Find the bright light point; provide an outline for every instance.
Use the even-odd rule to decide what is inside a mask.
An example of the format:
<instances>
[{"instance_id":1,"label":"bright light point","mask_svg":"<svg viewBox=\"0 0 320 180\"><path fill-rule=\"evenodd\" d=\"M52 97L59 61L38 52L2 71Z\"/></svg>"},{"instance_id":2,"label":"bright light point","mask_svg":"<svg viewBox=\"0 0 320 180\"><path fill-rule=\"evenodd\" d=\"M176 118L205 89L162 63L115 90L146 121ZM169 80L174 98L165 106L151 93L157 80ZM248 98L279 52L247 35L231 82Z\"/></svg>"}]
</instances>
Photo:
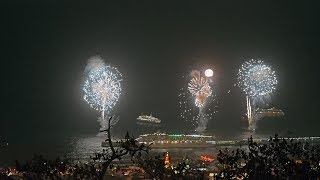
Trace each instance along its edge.
<instances>
[{"instance_id":1,"label":"bright light point","mask_svg":"<svg viewBox=\"0 0 320 180\"><path fill-rule=\"evenodd\" d=\"M209 69L205 70L205 76L208 77L212 77L213 75L214 74L212 69Z\"/></svg>"}]
</instances>

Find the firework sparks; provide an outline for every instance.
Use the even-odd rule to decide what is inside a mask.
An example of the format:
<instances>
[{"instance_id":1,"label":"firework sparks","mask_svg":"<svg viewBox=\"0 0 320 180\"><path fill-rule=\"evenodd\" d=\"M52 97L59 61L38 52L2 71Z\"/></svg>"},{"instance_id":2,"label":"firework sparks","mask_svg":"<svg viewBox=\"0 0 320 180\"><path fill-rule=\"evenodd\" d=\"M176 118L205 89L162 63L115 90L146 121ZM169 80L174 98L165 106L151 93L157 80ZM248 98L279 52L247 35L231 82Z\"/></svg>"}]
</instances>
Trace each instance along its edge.
<instances>
[{"instance_id":1,"label":"firework sparks","mask_svg":"<svg viewBox=\"0 0 320 180\"><path fill-rule=\"evenodd\" d=\"M199 71L195 70L191 72L191 80L187 84L187 88L181 88L178 96L180 100L178 106L179 104L180 117L185 120L191 122L193 127L196 127L196 131L203 132L206 128L207 123L213 116L215 112L214 110L213 103L215 100L213 93L212 95L212 90L209 82L211 82L209 77L202 77Z\"/></svg>"},{"instance_id":2,"label":"firework sparks","mask_svg":"<svg viewBox=\"0 0 320 180\"><path fill-rule=\"evenodd\" d=\"M272 71L270 67L264 64L262 60L256 60L252 59L250 60L245 62L242 66L238 73L238 84L248 96L252 97L256 97L268 95L272 93L273 93L276 88L277 80L275 73L275 71Z\"/></svg>"},{"instance_id":3,"label":"firework sparks","mask_svg":"<svg viewBox=\"0 0 320 180\"><path fill-rule=\"evenodd\" d=\"M194 71L191 73L193 77L188 85L188 89L190 93L194 96L195 96L195 105L200 108L204 106L207 98L212 95L212 91L211 89L207 78L205 77L201 77L199 71Z\"/></svg>"},{"instance_id":4,"label":"firework sparks","mask_svg":"<svg viewBox=\"0 0 320 180\"><path fill-rule=\"evenodd\" d=\"M252 111L252 105L251 100L254 107L258 102L265 103L265 100L269 100L271 95L275 90L278 82L274 71L261 60L250 59L241 65L243 66L239 69L238 76L238 86L246 93L247 97L247 114L249 126L249 129L254 129L256 125L255 126L256 121L254 117L254 111Z\"/></svg>"},{"instance_id":5,"label":"firework sparks","mask_svg":"<svg viewBox=\"0 0 320 180\"><path fill-rule=\"evenodd\" d=\"M246 97L247 103L247 115L249 126L252 122L252 114L251 109L252 111L250 100L248 96Z\"/></svg>"},{"instance_id":6,"label":"firework sparks","mask_svg":"<svg viewBox=\"0 0 320 180\"><path fill-rule=\"evenodd\" d=\"M120 72L115 68L104 64L102 57L91 57L89 61L85 71L86 72L86 76L83 87L84 94L83 98L90 106L92 108L100 112L101 112L101 117L99 122L106 122L105 117L105 113L109 113L116 104L120 96L122 90L121 87L122 76ZM100 126L105 126L104 124ZM103 128L105 127L100 127Z\"/></svg>"}]
</instances>

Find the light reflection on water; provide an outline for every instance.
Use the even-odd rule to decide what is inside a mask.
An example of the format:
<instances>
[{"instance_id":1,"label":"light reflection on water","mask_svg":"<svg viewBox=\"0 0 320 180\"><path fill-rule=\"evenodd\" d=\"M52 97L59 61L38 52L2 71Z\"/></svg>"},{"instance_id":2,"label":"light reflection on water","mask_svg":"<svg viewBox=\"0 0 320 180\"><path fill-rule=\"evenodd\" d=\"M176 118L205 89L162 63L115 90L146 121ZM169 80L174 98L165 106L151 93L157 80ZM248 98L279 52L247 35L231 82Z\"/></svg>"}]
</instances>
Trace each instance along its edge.
<instances>
[{"instance_id":1,"label":"light reflection on water","mask_svg":"<svg viewBox=\"0 0 320 180\"><path fill-rule=\"evenodd\" d=\"M91 156L95 153L103 152L102 151L101 143L104 141L105 141L106 137L98 136L90 136L88 137L79 137L71 138L70 141L70 145L69 143L70 148L66 155L67 157L73 160L84 160L86 161L90 159L90 155Z\"/></svg>"},{"instance_id":2,"label":"light reflection on water","mask_svg":"<svg viewBox=\"0 0 320 180\"><path fill-rule=\"evenodd\" d=\"M69 152L67 153L67 157L75 161L83 161L85 162L90 160L90 156L97 152L102 152L101 142L102 142L107 138L103 137L91 136L93 137L89 137L75 138L69 142L71 142L70 146L71 148ZM221 149L227 148L230 149L236 148L238 147L228 146L219 146L221 147L201 148L179 148L157 149L152 149L151 147L150 155L162 155L166 152L169 152L170 158L173 160L181 160L184 158L198 158L203 155L212 157L216 158L216 156L220 148Z\"/></svg>"},{"instance_id":3,"label":"light reflection on water","mask_svg":"<svg viewBox=\"0 0 320 180\"><path fill-rule=\"evenodd\" d=\"M106 136L101 136L91 135L93 136L78 137L70 138L68 146L69 150L67 153L67 157L73 160L88 161L93 154L98 152L102 152L101 142L105 141ZM163 154L168 151L170 155L171 159L181 160L184 158L198 158L203 155L212 157L216 158L219 149L223 149L227 148L231 150L241 147L239 146L216 146L218 147L202 148L180 148L158 149L151 149L150 155ZM252 132L244 132L236 136L225 138L228 139L246 139L252 135ZM253 137L258 138L265 138L269 135L262 134L254 134Z\"/></svg>"},{"instance_id":4,"label":"light reflection on water","mask_svg":"<svg viewBox=\"0 0 320 180\"><path fill-rule=\"evenodd\" d=\"M19 142L13 142L8 145L10 146L2 147L0 149L0 166L5 165L12 165L15 160L24 161L31 160L34 154L43 155L47 159L54 159L58 157L64 157L68 158L72 160L89 160L92 155L97 152L102 152L101 142L105 140L105 137L99 137L95 135L88 135L86 136L78 136L61 138L39 141L35 142L31 141L23 143Z\"/></svg>"},{"instance_id":5,"label":"light reflection on water","mask_svg":"<svg viewBox=\"0 0 320 180\"><path fill-rule=\"evenodd\" d=\"M59 139L58 141L54 141L46 140L36 144L32 144L32 142L28 142L25 144L10 144L9 146L0 148L0 166L4 164L12 164L16 159L21 161L30 160L34 154L39 154L44 155L45 158L53 159L59 156L62 157L64 156L74 161L89 161L91 156L95 153L102 152L101 142L103 142L106 138L105 136L87 135L85 136L77 136ZM199 157L200 155L204 155L215 156L218 150L226 147L216 147L214 148L181 148L159 149L152 149L151 154L162 154L168 151L171 158L177 158L181 159L185 157ZM227 147L230 148L238 148L236 147Z\"/></svg>"}]
</instances>

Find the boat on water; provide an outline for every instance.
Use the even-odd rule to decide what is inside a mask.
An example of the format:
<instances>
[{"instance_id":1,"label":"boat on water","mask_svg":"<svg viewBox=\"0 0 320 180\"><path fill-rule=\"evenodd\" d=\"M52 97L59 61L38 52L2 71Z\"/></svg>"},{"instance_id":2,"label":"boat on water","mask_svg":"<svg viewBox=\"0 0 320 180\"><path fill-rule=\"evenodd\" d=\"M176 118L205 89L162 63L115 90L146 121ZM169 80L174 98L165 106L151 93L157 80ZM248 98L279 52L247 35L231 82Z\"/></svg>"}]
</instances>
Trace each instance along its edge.
<instances>
[{"instance_id":1,"label":"boat on water","mask_svg":"<svg viewBox=\"0 0 320 180\"><path fill-rule=\"evenodd\" d=\"M144 114L140 115L137 119L137 124L142 125L153 125L160 126L161 120L158 118L151 115L153 114L147 115L142 115Z\"/></svg>"},{"instance_id":2,"label":"boat on water","mask_svg":"<svg viewBox=\"0 0 320 180\"><path fill-rule=\"evenodd\" d=\"M208 147L212 147L216 144L215 137L210 135L189 134L174 134L158 133L154 133L152 134L145 134L141 135L136 139L139 143L143 143L147 145L148 145L152 144L150 148L195 148L200 147L198 148Z\"/></svg>"},{"instance_id":3,"label":"boat on water","mask_svg":"<svg viewBox=\"0 0 320 180\"><path fill-rule=\"evenodd\" d=\"M152 134L144 134L139 136L136 140L138 143L148 145L153 149L181 148L208 148L220 146L239 146L248 144L248 138L242 139L232 139L228 140L216 139L216 137L211 135L189 134L177 134L155 133ZM312 144L320 144L320 137L283 137L283 139L292 140L302 142L308 142ZM269 142L269 138L254 138L253 141L264 144ZM112 142L115 147L120 146L121 142L126 141L123 139L113 139ZM109 147L108 142L102 142L102 147Z\"/></svg>"},{"instance_id":4,"label":"boat on water","mask_svg":"<svg viewBox=\"0 0 320 180\"><path fill-rule=\"evenodd\" d=\"M158 133L154 133L152 134L145 134L141 135L136 139L138 143L142 144L151 145L151 148L199 148L212 147L216 145L217 143L214 136L207 135L189 134L172 134ZM113 145L115 146L119 146L123 140L118 139L114 139L113 141ZM105 147L109 147L109 146L108 142L102 142L102 146Z\"/></svg>"}]
</instances>

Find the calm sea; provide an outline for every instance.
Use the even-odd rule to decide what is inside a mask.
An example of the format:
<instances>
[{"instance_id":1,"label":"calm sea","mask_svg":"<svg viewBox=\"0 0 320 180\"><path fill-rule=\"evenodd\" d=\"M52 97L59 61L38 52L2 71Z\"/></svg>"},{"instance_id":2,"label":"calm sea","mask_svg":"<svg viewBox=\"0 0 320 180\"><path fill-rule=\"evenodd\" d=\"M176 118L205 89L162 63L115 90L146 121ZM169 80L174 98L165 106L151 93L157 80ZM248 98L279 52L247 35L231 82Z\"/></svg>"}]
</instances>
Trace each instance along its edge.
<instances>
[{"instance_id":1,"label":"calm sea","mask_svg":"<svg viewBox=\"0 0 320 180\"><path fill-rule=\"evenodd\" d=\"M23 161L30 160L34 154L41 155L48 159L54 159L57 157L65 157L69 158L73 160L84 160L89 159L90 155L92 155L96 152L102 152L101 142L105 140L105 137L98 136L94 135L87 135L85 136L78 136L59 138L61 139L49 140L35 141L29 140L31 141L20 143L22 142L8 142L8 146L5 141L1 144L0 151L0 165L8 165L12 164L16 160Z\"/></svg>"},{"instance_id":2,"label":"calm sea","mask_svg":"<svg viewBox=\"0 0 320 180\"><path fill-rule=\"evenodd\" d=\"M66 157L74 161L85 161L90 159L90 155L92 156L94 153L102 151L101 143L106 139L106 137L94 135L76 136L60 138L52 138L55 140L49 140L35 141L35 142L31 140L27 142L21 143L9 143L7 146L6 143L2 143L0 149L0 166L5 165L12 165L16 159L22 161L30 160L34 154L42 155L46 158L50 159L54 159L59 156L62 157ZM205 155L214 156L220 147L218 148L208 148L200 149L198 148L194 149L190 148L164 149L160 149L152 150L152 152L157 153L163 153L167 151L171 154L171 158L181 158L185 157L189 155L195 156ZM246 134L244 137L248 137Z\"/></svg>"}]
</instances>

